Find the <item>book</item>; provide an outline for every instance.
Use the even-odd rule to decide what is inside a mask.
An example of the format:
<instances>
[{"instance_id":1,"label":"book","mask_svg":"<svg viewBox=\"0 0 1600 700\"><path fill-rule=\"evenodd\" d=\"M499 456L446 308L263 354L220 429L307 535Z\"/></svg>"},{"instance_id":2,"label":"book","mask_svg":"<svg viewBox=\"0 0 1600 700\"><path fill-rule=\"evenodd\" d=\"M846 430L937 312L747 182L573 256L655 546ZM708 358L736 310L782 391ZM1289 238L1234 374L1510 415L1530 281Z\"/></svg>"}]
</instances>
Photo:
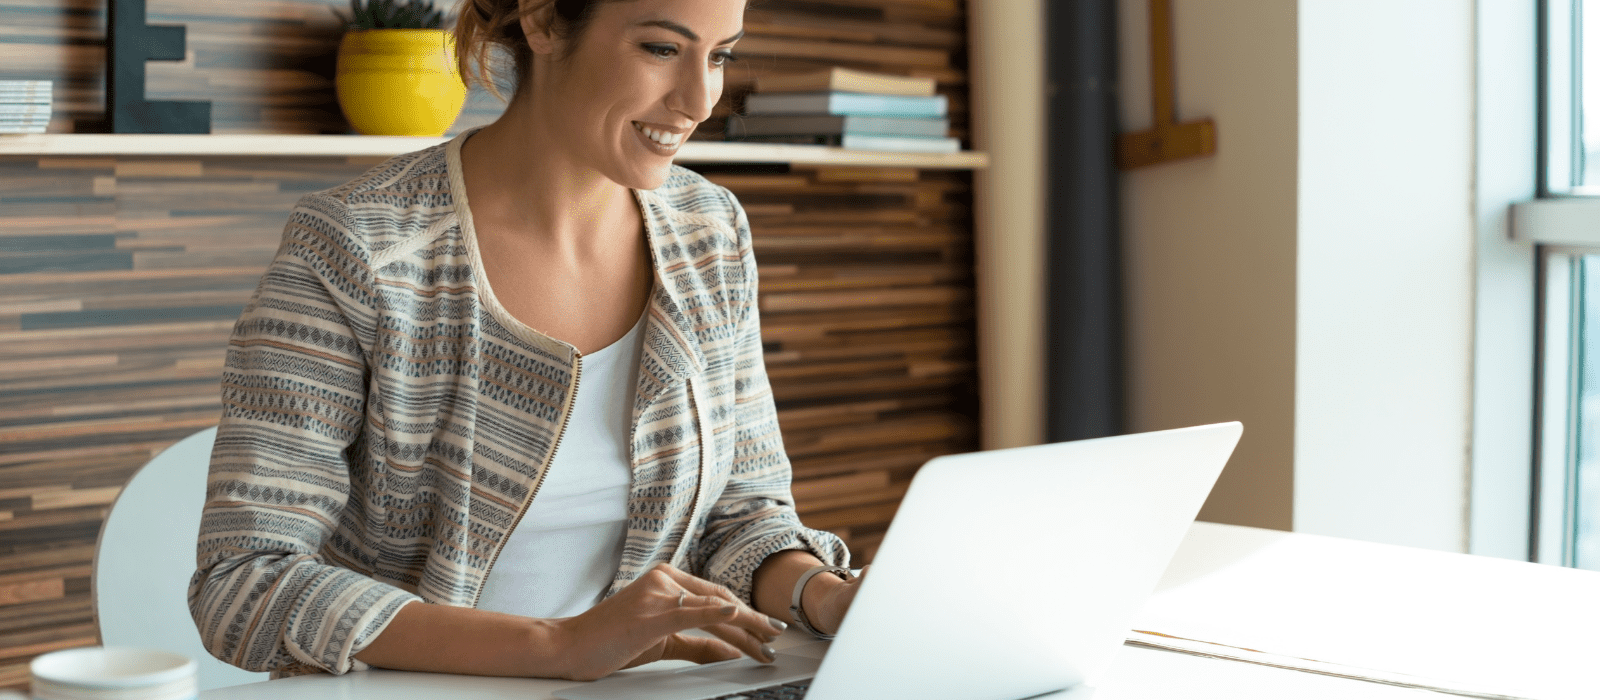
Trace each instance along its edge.
<instances>
[{"instance_id":1,"label":"book","mask_svg":"<svg viewBox=\"0 0 1600 700\"><path fill-rule=\"evenodd\" d=\"M762 93L825 92L831 91L842 92L913 96L933 96L937 85L932 77L911 77L854 70L840 67L808 73L757 77L754 91Z\"/></svg>"},{"instance_id":2,"label":"book","mask_svg":"<svg viewBox=\"0 0 1600 700\"><path fill-rule=\"evenodd\" d=\"M0 134L38 133L46 133L46 127L42 125L34 127L15 127L0 125Z\"/></svg>"},{"instance_id":3,"label":"book","mask_svg":"<svg viewBox=\"0 0 1600 700\"><path fill-rule=\"evenodd\" d=\"M51 104L14 104L0 103L0 117L7 117L41 115L48 116L51 112Z\"/></svg>"},{"instance_id":4,"label":"book","mask_svg":"<svg viewBox=\"0 0 1600 700\"><path fill-rule=\"evenodd\" d=\"M784 135L748 136L737 141L752 143L773 143L834 146L852 150L928 153L955 153L960 151L960 140L955 138L936 138L850 134L837 135Z\"/></svg>"},{"instance_id":5,"label":"book","mask_svg":"<svg viewBox=\"0 0 1600 700\"><path fill-rule=\"evenodd\" d=\"M822 115L818 116L747 116L732 115L728 122L728 135L730 139L756 135L824 135L869 134L938 138L947 136L950 120L943 118L914 118Z\"/></svg>"},{"instance_id":6,"label":"book","mask_svg":"<svg viewBox=\"0 0 1600 700\"><path fill-rule=\"evenodd\" d=\"M955 153L960 151L960 139L947 137L931 138L853 134L846 134L841 137L841 146L846 149L903 152L934 153Z\"/></svg>"},{"instance_id":7,"label":"book","mask_svg":"<svg viewBox=\"0 0 1600 700\"><path fill-rule=\"evenodd\" d=\"M750 94L745 99L745 115L842 115L940 118L947 115L948 102L944 94L926 97L833 92L804 93Z\"/></svg>"}]
</instances>

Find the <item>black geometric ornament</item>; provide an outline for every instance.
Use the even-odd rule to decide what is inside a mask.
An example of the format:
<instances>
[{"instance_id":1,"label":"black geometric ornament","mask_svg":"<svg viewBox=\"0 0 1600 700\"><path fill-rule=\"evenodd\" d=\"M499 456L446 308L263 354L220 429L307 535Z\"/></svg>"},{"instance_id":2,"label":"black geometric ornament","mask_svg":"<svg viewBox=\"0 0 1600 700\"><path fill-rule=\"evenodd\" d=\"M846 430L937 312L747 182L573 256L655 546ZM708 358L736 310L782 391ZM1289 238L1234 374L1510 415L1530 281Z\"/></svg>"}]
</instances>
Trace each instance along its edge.
<instances>
[{"instance_id":1,"label":"black geometric ornament","mask_svg":"<svg viewBox=\"0 0 1600 700\"><path fill-rule=\"evenodd\" d=\"M106 92L107 113L112 133L211 133L211 103L207 101L148 101L144 99L146 83L145 62L149 60L183 60L185 56L185 27L181 25L147 26L145 0L109 0L107 41Z\"/></svg>"}]
</instances>

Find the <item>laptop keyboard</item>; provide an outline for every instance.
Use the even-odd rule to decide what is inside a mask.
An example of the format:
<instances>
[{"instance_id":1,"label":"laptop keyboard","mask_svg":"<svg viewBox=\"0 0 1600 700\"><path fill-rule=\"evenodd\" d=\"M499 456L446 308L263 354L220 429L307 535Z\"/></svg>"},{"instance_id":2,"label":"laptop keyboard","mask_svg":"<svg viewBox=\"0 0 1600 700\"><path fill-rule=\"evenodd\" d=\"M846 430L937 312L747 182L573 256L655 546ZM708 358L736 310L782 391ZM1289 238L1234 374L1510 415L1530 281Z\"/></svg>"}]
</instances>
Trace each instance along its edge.
<instances>
[{"instance_id":1,"label":"laptop keyboard","mask_svg":"<svg viewBox=\"0 0 1600 700\"><path fill-rule=\"evenodd\" d=\"M798 700L804 697L811 683L811 678L788 683L769 686L717 697L713 700Z\"/></svg>"}]
</instances>

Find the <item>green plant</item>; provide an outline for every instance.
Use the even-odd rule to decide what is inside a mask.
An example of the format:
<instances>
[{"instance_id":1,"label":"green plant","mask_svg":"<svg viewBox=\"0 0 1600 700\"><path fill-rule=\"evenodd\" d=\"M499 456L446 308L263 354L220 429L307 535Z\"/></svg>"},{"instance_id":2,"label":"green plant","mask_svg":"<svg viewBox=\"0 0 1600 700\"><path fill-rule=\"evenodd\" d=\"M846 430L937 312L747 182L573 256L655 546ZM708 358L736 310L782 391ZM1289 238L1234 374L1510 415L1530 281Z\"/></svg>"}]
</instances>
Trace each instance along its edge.
<instances>
[{"instance_id":1,"label":"green plant","mask_svg":"<svg viewBox=\"0 0 1600 700\"><path fill-rule=\"evenodd\" d=\"M337 10L332 10L345 24L347 30L395 29L440 29L444 11L436 10L431 0L411 0L402 4L392 0L350 0L351 16L347 17Z\"/></svg>"}]
</instances>

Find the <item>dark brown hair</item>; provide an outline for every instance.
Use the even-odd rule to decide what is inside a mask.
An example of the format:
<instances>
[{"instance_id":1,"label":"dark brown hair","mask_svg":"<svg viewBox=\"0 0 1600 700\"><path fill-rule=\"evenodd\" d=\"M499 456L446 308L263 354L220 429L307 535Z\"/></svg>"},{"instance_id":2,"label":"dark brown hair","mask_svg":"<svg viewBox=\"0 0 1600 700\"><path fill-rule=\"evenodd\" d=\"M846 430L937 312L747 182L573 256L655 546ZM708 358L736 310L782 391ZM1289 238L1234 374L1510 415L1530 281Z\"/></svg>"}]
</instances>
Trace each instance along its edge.
<instances>
[{"instance_id":1,"label":"dark brown hair","mask_svg":"<svg viewBox=\"0 0 1600 700\"><path fill-rule=\"evenodd\" d=\"M510 100L497 88L496 79L509 77L509 83L519 89L532 67L533 57L521 25L523 15L549 12L552 32L564 45L556 60L568 58L601 4L620 0L459 0L455 11L456 21L453 31L456 46L458 69L466 86L478 83L501 100ZM492 65L494 47L504 49L512 58L512 73L506 77L502 67Z\"/></svg>"}]
</instances>

